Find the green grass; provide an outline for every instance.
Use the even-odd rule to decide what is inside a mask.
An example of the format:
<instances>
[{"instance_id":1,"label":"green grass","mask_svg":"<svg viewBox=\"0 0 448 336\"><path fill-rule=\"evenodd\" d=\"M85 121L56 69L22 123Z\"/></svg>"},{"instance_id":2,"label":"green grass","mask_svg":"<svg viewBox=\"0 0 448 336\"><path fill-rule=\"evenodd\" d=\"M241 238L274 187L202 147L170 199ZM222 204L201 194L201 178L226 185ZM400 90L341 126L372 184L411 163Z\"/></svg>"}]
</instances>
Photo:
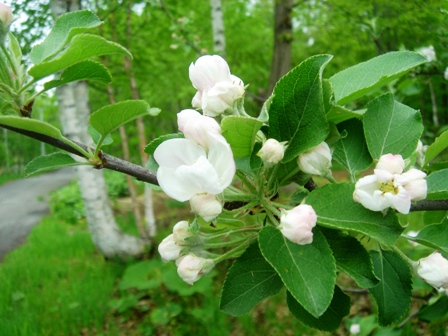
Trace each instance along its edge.
<instances>
[{"instance_id":1,"label":"green grass","mask_svg":"<svg viewBox=\"0 0 448 336\"><path fill-rule=\"evenodd\" d=\"M124 264L104 260L96 251L86 229L65 224L49 217L32 231L25 245L7 255L0 265L0 279L2 279L0 289L0 335L79 335L84 328L101 330L103 326L108 304L117 277L121 275L125 267Z\"/></svg>"}]
</instances>

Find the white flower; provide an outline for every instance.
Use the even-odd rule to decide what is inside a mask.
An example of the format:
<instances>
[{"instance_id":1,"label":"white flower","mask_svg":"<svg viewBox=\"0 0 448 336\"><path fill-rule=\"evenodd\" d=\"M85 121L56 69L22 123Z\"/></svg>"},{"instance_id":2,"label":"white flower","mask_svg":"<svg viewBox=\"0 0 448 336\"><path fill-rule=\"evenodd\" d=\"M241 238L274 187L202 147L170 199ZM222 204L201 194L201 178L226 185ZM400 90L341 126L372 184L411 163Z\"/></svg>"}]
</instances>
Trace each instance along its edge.
<instances>
[{"instance_id":1,"label":"white flower","mask_svg":"<svg viewBox=\"0 0 448 336\"><path fill-rule=\"evenodd\" d=\"M211 118L202 116L192 110L180 112L179 121L179 128L185 132L186 138L179 138L167 140L158 146L154 153L154 158L159 165L157 176L160 186L167 195L179 201L191 200L195 195L202 194L218 195L222 193L231 183L236 170L235 164L230 146L220 132L220 127L216 128ZM209 125L213 126L207 131Z\"/></svg>"},{"instance_id":2,"label":"white flower","mask_svg":"<svg viewBox=\"0 0 448 336\"><path fill-rule=\"evenodd\" d=\"M284 155L285 148L283 144L274 139L268 139L263 145L259 152L257 154L263 161L266 167L267 166L268 167L278 163L279 162L283 159Z\"/></svg>"},{"instance_id":3,"label":"white flower","mask_svg":"<svg viewBox=\"0 0 448 336\"><path fill-rule=\"evenodd\" d=\"M187 221L179 221L173 228L173 238L176 244L182 245L185 244L185 239L191 236L191 234L188 229L189 229L189 225Z\"/></svg>"},{"instance_id":4,"label":"white flower","mask_svg":"<svg viewBox=\"0 0 448 336\"><path fill-rule=\"evenodd\" d=\"M439 252L435 252L425 258L420 259L418 263L417 272L422 279L432 286L438 289L443 288L448 290L448 260L443 257Z\"/></svg>"},{"instance_id":5,"label":"white flower","mask_svg":"<svg viewBox=\"0 0 448 336\"><path fill-rule=\"evenodd\" d=\"M182 259L178 265L177 271L182 280L191 285L202 277L202 275L207 274L214 266L214 260L197 257L193 255L189 254Z\"/></svg>"},{"instance_id":6,"label":"white flower","mask_svg":"<svg viewBox=\"0 0 448 336\"><path fill-rule=\"evenodd\" d=\"M280 220L280 224L279 228L282 234L290 241L300 245L310 244L313 240L313 236L312 229L316 224L317 220L317 216L313 208L310 205L302 204L297 206L291 210L282 210L282 214Z\"/></svg>"},{"instance_id":7,"label":"white flower","mask_svg":"<svg viewBox=\"0 0 448 336\"><path fill-rule=\"evenodd\" d=\"M422 167L424 164L426 151L428 147L429 146L424 146L421 140L419 140L417 146L415 153L416 151L416 162L417 166Z\"/></svg>"},{"instance_id":8,"label":"white flower","mask_svg":"<svg viewBox=\"0 0 448 336\"><path fill-rule=\"evenodd\" d=\"M444 79L447 80L448 80L448 67L446 67L444 73Z\"/></svg>"},{"instance_id":9,"label":"white flower","mask_svg":"<svg viewBox=\"0 0 448 336\"><path fill-rule=\"evenodd\" d=\"M180 257L183 247L178 244L175 242L173 234L171 234L161 241L158 247L159 254L160 254L163 261L167 262L171 260L175 260Z\"/></svg>"},{"instance_id":10,"label":"white flower","mask_svg":"<svg viewBox=\"0 0 448 336\"><path fill-rule=\"evenodd\" d=\"M401 155L386 154L381 157L377 165L373 175L369 175L362 178L356 183L353 197L356 202L360 203L365 207L373 211L382 211L387 208L391 207L404 214L408 214L411 206L411 200L420 200L426 198L427 189L427 185L425 180L426 174L416 169L412 169L402 174L405 165Z\"/></svg>"},{"instance_id":11,"label":"white flower","mask_svg":"<svg viewBox=\"0 0 448 336\"><path fill-rule=\"evenodd\" d=\"M434 47L431 44L430 46L423 48L420 49L419 52L421 55L427 58L428 62L431 62L436 60L436 55Z\"/></svg>"},{"instance_id":12,"label":"white flower","mask_svg":"<svg viewBox=\"0 0 448 336\"><path fill-rule=\"evenodd\" d=\"M350 326L350 334L355 335L359 334L360 330L360 324L357 324L355 323Z\"/></svg>"},{"instance_id":13,"label":"white flower","mask_svg":"<svg viewBox=\"0 0 448 336\"><path fill-rule=\"evenodd\" d=\"M301 170L306 173L313 175L327 176L330 172L331 166L331 160L332 158L330 149L327 143L323 142L318 145L312 148L307 151L300 154L298 158L298 164Z\"/></svg>"},{"instance_id":14,"label":"white flower","mask_svg":"<svg viewBox=\"0 0 448 336\"><path fill-rule=\"evenodd\" d=\"M13 20L13 16L11 8L3 4L0 4L0 20L3 25L3 30L5 30L5 28L9 27Z\"/></svg>"},{"instance_id":15,"label":"white flower","mask_svg":"<svg viewBox=\"0 0 448 336\"><path fill-rule=\"evenodd\" d=\"M207 55L199 58L196 62L191 64L189 68L189 76L193 85L198 91L192 101L192 106L198 109L202 109L205 115L214 117L225 112L226 109L232 108L234 102L244 96L244 84L238 77L231 75L229 67L226 61L221 57L217 55Z\"/></svg>"}]
</instances>

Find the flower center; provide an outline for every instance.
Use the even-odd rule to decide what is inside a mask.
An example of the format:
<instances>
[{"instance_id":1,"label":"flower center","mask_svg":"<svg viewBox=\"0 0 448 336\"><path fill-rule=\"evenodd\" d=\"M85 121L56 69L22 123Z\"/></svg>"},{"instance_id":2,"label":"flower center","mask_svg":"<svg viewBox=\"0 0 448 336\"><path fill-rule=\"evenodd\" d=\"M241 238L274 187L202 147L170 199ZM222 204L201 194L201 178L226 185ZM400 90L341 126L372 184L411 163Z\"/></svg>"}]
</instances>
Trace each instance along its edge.
<instances>
[{"instance_id":1,"label":"flower center","mask_svg":"<svg viewBox=\"0 0 448 336\"><path fill-rule=\"evenodd\" d=\"M398 187L394 186L394 185L393 181L389 181L385 183L381 183L380 188L380 189L383 193L387 193L387 192L391 193L395 195L398 194Z\"/></svg>"}]
</instances>

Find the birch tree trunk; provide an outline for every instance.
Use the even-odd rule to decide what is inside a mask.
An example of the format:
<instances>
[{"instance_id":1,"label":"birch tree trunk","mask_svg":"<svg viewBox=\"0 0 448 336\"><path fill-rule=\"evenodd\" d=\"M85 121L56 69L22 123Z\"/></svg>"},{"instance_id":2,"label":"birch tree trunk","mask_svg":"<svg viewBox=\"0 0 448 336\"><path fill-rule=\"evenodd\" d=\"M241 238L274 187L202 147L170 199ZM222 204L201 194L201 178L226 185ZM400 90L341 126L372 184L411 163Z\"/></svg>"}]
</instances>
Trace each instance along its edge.
<instances>
[{"instance_id":1,"label":"birch tree trunk","mask_svg":"<svg viewBox=\"0 0 448 336\"><path fill-rule=\"evenodd\" d=\"M78 179L85 206L87 217L87 221L93 242L103 255L107 257L120 256L124 257L135 255L142 253L144 246L143 241L136 237L125 234L121 231L116 223L107 194L105 181L102 171L96 170L89 166L80 166L77 171ZM62 127L65 135L71 139L88 145L91 140L87 131L88 119L90 112L88 100L88 90L85 82L76 82L58 88L56 92L57 94ZM53 15L56 17L63 14L68 11L72 11L80 9L79 0L52 0L51 5Z\"/></svg>"},{"instance_id":2,"label":"birch tree trunk","mask_svg":"<svg viewBox=\"0 0 448 336\"><path fill-rule=\"evenodd\" d=\"M210 0L211 8L212 25L213 39L213 45L214 53L218 54L225 58L225 40L224 27L223 16L222 5L221 0Z\"/></svg>"}]
</instances>

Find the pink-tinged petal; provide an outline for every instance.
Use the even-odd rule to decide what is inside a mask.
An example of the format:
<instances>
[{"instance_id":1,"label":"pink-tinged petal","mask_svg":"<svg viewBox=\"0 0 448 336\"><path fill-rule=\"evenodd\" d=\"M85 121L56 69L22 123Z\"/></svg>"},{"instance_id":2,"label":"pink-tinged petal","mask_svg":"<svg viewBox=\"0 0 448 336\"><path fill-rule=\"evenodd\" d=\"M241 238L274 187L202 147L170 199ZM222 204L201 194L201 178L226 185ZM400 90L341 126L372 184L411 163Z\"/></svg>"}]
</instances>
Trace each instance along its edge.
<instances>
[{"instance_id":1,"label":"pink-tinged petal","mask_svg":"<svg viewBox=\"0 0 448 336\"><path fill-rule=\"evenodd\" d=\"M185 109L180 112L177 115L178 130L182 132L184 132L185 125L191 120L195 118L197 118L202 115L201 114L195 110L191 109Z\"/></svg>"},{"instance_id":2,"label":"pink-tinged petal","mask_svg":"<svg viewBox=\"0 0 448 336\"><path fill-rule=\"evenodd\" d=\"M196 111L192 110L182 110L178 115L178 121L179 129L185 134L185 138L193 141L202 147L203 147L207 152L210 146L209 139L211 134L221 135L221 130L220 126L217 121L212 118L202 115Z\"/></svg>"},{"instance_id":3,"label":"pink-tinged petal","mask_svg":"<svg viewBox=\"0 0 448 336\"><path fill-rule=\"evenodd\" d=\"M154 158L159 165L165 167L174 169L182 165L190 165L197 161L198 158L202 156L206 156L206 153L204 149L194 142L190 140L181 138L173 139L165 141L157 147L154 153Z\"/></svg>"},{"instance_id":4,"label":"pink-tinged petal","mask_svg":"<svg viewBox=\"0 0 448 336\"><path fill-rule=\"evenodd\" d=\"M404 161L401 155L386 154L382 156L381 156L376 166L376 169L385 170L389 171L392 174L400 174L403 172L405 165Z\"/></svg>"}]
</instances>

